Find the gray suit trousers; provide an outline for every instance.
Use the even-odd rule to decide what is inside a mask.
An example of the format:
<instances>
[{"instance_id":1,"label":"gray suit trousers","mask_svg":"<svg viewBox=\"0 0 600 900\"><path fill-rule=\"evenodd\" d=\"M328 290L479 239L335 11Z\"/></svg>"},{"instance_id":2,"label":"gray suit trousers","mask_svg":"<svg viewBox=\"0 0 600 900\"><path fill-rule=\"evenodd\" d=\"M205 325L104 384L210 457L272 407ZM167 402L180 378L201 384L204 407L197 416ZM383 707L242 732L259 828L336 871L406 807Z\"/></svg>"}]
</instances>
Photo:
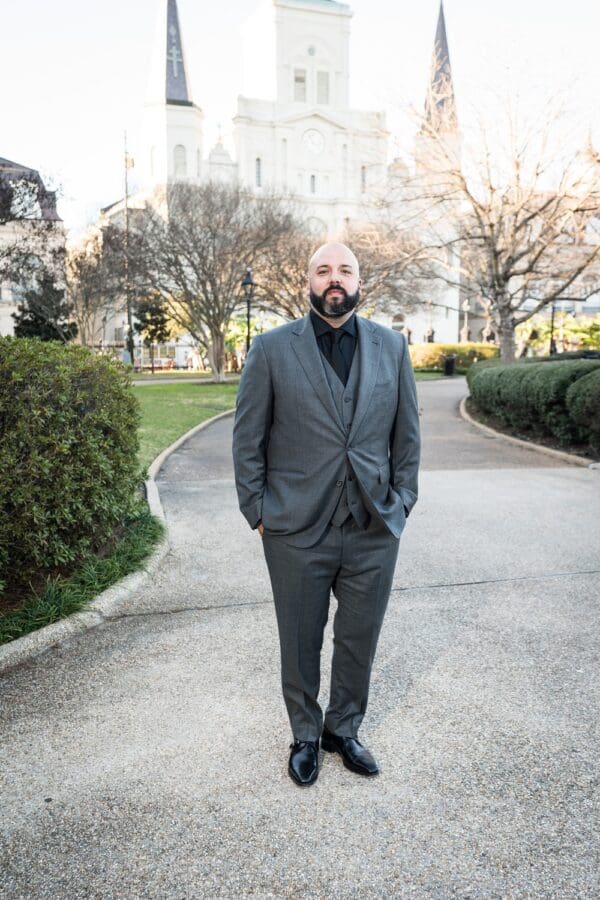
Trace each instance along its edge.
<instances>
[{"instance_id":1,"label":"gray suit trousers","mask_svg":"<svg viewBox=\"0 0 600 900\"><path fill-rule=\"evenodd\" d=\"M333 625L334 639L329 702L325 715L325 727L339 736L356 737L367 707L371 671L379 635L389 597L400 541L381 523L372 520L367 530L361 530L350 517L342 526L330 525L319 542L308 549L285 543L285 536L263 532L263 546L272 586L280 640L282 688L294 739L316 741L321 737L323 714L318 702L320 683L320 657L332 590L338 604Z\"/></svg>"}]
</instances>

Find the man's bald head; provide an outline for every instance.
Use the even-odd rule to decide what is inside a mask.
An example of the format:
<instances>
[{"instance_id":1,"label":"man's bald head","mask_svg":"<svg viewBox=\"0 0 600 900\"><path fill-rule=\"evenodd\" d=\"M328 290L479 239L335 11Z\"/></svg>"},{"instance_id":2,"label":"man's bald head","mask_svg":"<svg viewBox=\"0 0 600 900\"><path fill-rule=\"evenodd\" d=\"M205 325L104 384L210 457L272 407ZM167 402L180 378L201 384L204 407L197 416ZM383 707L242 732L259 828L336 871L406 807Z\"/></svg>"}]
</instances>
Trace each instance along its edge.
<instances>
[{"instance_id":1,"label":"man's bald head","mask_svg":"<svg viewBox=\"0 0 600 900\"><path fill-rule=\"evenodd\" d=\"M309 278L320 263L327 263L331 266L340 266L342 262L350 263L353 273L358 279L359 275L359 264L357 258L350 248L341 242L331 241L323 244L317 249L309 260L308 269Z\"/></svg>"},{"instance_id":2,"label":"man's bald head","mask_svg":"<svg viewBox=\"0 0 600 900\"><path fill-rule=\"evenodd\" d=\"M318 248L309 261L308 276L308 289L311 306L322 317L338 326L348 319L360 300L361 281L359 275L359 264L353 252L346 245L331 240Z\"/></svg>"}]
</instances>

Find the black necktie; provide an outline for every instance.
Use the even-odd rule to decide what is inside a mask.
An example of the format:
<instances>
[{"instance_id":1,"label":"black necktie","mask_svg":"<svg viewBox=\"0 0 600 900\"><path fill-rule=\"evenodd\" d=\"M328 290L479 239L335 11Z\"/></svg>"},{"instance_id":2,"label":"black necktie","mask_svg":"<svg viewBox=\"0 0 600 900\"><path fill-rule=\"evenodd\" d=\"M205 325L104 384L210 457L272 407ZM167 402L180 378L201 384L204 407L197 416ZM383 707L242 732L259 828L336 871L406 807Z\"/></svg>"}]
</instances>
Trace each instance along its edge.
<instances>
[{"instance_id":1,"label":"black necktie","mask_svg":"<svg viewBox=\"0 0 600 900\"><path fill-rule=\"evenodd\" d=\"M334 370L344 385L346 385L348 376L345 359L341 351L340 344L341 339L344 333L341 329L336 329L331 336L332 340L331 355L331 363Z\"/></svg>"}]
</instances>

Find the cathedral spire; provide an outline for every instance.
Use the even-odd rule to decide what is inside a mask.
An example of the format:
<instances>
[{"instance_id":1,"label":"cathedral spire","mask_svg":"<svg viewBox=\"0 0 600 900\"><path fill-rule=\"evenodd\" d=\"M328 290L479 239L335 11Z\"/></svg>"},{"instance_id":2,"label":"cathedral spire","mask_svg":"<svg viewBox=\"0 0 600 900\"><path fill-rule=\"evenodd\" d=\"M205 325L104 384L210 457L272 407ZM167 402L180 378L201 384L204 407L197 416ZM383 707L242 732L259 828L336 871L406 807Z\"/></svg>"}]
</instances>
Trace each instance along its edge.
<instances>
[{"instance_id":1,"label":"cathedral spire","mask_svg":"<svg viewBox=\"0 0 600 900\"><path fill-rule=\"evenodd\" d=\"M186 73L178 14L177 0L168 0L167 7L166 33L165 82L165 98L167 103L191 105L191 101L188 93Z\"/></svg>"},{"instance_id":2,"label":"cathedral spire","mask_svg":"<svg viewBox=\"0 0 600 900\"><path fill-rule=\"evenodd\" d=\"M449 131L457 128L457 120L455 102L443 4L441 0L437 25L432 59L431 72L425 104L425 122L426 126L435 130Z\"/></svg>"}]
</instances>

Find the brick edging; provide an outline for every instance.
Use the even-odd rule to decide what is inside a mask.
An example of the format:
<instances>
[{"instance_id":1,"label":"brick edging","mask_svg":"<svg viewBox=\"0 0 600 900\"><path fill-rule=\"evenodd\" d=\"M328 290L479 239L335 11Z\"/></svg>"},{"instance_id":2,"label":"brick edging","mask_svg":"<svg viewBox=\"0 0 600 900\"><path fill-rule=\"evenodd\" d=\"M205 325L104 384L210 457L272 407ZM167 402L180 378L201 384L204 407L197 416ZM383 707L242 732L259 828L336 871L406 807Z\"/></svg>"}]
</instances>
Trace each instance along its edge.
<instances>
[{"instance_id":1,"label":"brick edging","mask_svg":"<svg viewBox=\"0 0 600 900\"><path fill-rule=\"evenodd\" d=\"M491 436L503 439L513 444L520 446L533 452L537 452L560 459L574 465L584 466L588 468L600 468L600 463L596 463L584 457L564 451L556 450L534 442L525 440L511 436L483 424L469 414L466 408L466 402L470 397L469 393L460 400L459 410L460 414L465 421Z\"/></svg>"}]
</instances>

